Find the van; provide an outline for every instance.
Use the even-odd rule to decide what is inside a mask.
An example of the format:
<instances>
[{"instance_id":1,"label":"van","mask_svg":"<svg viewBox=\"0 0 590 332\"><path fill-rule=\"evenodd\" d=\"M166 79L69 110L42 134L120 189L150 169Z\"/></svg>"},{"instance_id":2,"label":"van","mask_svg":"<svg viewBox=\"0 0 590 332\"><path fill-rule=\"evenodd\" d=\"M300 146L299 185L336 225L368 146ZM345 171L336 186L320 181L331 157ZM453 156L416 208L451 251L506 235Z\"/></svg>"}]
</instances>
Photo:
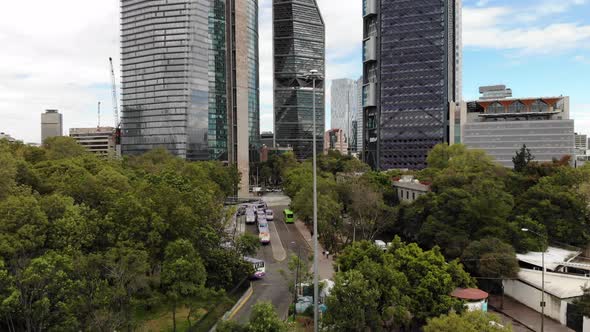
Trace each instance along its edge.
<instances>
[{"instance_id":1,"label":"van","mask_svg":"<svg viewBox=\"0 0 590 332\"><path fill-rule=\"evenodd\" d=\"M284 222L288 224L293 224L294 222L294 213L290 210L289 209L285 209L283 212L284 216Z\"/></svg>"}]
</instances>

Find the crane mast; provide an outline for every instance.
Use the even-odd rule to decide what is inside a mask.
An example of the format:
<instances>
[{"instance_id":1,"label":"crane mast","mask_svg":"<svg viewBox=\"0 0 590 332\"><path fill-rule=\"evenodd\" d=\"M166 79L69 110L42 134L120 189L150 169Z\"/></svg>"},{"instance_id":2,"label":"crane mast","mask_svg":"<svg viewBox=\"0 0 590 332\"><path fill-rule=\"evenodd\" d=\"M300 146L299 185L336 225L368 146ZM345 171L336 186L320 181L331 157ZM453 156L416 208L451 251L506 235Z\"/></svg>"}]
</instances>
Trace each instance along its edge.
<instances>
[{"instance_id":1,"label":"crane mast","mask_svg":"<svg viewBox=\"0 0 590 332\"><path fill-rule=\"evenodd\" d=\"M112 85L112 90L113 106L114 114L115 128L119 128L120 126L119 113L118 105L118 101L116 89L116 82L113 61L111 57L109 57Z\"/></svg>"}]
</instances>

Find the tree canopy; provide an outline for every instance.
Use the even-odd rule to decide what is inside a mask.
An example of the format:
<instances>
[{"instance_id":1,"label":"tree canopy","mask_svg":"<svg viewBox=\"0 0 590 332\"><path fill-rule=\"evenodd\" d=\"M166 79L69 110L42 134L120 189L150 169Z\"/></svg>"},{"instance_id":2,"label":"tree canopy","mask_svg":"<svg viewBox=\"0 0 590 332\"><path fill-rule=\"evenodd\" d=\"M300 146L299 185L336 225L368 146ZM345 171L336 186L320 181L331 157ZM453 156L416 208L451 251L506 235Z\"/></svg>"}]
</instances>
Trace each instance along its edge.
<instances>
[{"instance_id":1,"label":"tree canopy","mask_svg":"<svg viewBox=\"0 0 590 332\"><path fill-rule=\"evenodd\" d=\"M40 148L0 140L0 276L0 331L97 331L133 329L141 322L137 313L151 310L167 302L172 309L178 306L192 307L196 303L188 301L231 289L250 274L252 267L243 261L243 253L253 251L252 243L245 237L233 250L221 245L229 240L224 231L227 221L223 206L224 197L233 195L240 177L236 169L214 162L192 163L174 157L164 150L155 150L143 155L119 160L101 158L91 154L68 138L51 138Z\"/></svg>"}]
</instances>

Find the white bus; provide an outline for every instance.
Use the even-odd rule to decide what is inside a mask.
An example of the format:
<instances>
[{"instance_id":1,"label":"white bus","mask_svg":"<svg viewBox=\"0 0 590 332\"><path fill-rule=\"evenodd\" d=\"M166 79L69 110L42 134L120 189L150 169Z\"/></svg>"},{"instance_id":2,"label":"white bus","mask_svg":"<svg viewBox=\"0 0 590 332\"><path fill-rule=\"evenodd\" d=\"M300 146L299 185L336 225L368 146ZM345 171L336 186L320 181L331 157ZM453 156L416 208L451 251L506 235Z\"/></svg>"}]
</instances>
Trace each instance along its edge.
<instances>
[{"instance_id":1,"label":"white bus","mask_svg":"<svg viewBox=\"0 0 590 332\"><path fill-rule=\"evenodd\" d=\"M262 260L254 258L248 257L244 257L244 260L249 263L251 263L255 271L252 277L255 278L259 279L265 276L265 262Z\"/></svg>"}]
</instances>

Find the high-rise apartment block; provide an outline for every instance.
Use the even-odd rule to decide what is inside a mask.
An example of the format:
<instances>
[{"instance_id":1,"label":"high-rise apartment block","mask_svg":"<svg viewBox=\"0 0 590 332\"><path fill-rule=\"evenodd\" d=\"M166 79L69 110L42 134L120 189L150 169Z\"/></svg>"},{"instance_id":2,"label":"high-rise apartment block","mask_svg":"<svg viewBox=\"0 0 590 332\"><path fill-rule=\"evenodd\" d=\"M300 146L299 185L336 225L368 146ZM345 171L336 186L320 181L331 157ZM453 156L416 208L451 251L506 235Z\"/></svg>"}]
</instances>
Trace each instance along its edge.
<instances>
[{"instance_id":1,"label":"high-rise apartment block","mask_svg":"<svg viewBox=\"0 0 590 332\"><path fill-rule=\"evenodd\" d=\"M41 139L43 143L46 139L52 137L63 136L63 119L62 114L57 111L59 110L46 110L46 112L41 114Z\"/></svg>"},{"instance_id":2,"label":"high-rise apartment block","mask_svg":"<svg viewBox=\"0 0 590 332\"><path fill-rule=\"evenodd\" d=\"M316 109L316 127L314 133L313 124L313 99L312 82L305 76L312 70L317 70L321 76L325 78L325 25L316 0L273 0L274 103L274 118L275 140L277 146L292 147L297 159L306 159L312 156L313 138L315 134L318 152L323 151L323 140L325 124L325 97L323 80L316 81L315 103Z\"/></svg>"},{"instance_id":3,"label":"high-rise apartment block","mask_svg":"<svg viewBox=\"0 0 590 332\"><path fill-rule=\"evenodd\" d=\"M69 128L69 136L76 140L81 145L93 153L102 156L116 157L116 149L115 142L116 144L115 128L111 127L95 127L91 128Z\"/></svg>"},{"instance_id":4,"label":"high-rise apartment block","mask_svg":"<svg viewBox=\"0 0 590 332\"><path fill-rule=\"evenodd\" d=\"M123 154L139 154L158 147L165 148L177 156L191 160L219 160L237 164L243 176L242 186L246 193L249 174L249 158L258 151L259 131L258 24L258 0L194 0L152 1L121 0L122 24L122 148Z\"/></svg>"},{"instance_id":5,"label":"high-rise apartment block","mask_svg":"<svg viewBox=\"0 0 590 332\"><path fill-rule=\"evenodd\" d=\"M538 98L504 98L493 100L480 100L467 103L466 118L464 122L462 142L470 148L483 150L498 162L506 167L513 167L512 159L524 144L529 148L538 162L547 162L567 156L575 157L574 120L570 120L569 113L569 97L540 97Z\"/></svg>"},{"instance_id":6,"label":"high-rise apartment block","mask_svg":"<svg viewBox=\"0 0 590 332\"><path fill-rule=\"evenodd\" d=\"M364 29L363 52L363 104L364 110L363 159L375 169L420 169L425 167L427 154L437 143L453 143L455 122L451 120L451 106L462 99L461 92L461 0L422 0L418 1L398 0L363 0Z\"/></svg>"}]
</instances>

